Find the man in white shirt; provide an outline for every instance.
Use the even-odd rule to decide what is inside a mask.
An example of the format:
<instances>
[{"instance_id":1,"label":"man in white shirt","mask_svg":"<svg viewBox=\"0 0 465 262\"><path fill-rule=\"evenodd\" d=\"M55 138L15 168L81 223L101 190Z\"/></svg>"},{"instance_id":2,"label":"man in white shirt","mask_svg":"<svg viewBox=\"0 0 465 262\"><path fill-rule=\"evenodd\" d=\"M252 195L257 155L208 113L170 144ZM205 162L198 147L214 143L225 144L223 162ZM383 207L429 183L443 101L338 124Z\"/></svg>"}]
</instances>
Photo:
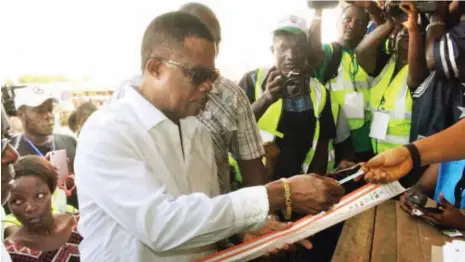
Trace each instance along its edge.
<instances>
[{"instance_id":1,"label":"man in white shirt","mask_svg":"<svg viewBox=\"0 0 465 262\"><path fill-rule=\"evenodd\" d=\"M76 183L81 211L79 230L84 239L80 246L82 261L192 261L215 251L215 243L234 234L261 227L270 212L286 207L285 187L289 186L291 193L290 200L293 209L306 213L316 213L330 208L345 192L334 180L316 175L302 175L291 178L287 181L276 181L266 185L247 188L228 194L220 195L212 142L209 133L195 117L206 105L207 95L218 75L215 65L215 51L214 38L208 28L197 17L181 12L171 12L155 18L146 29L142 43L142 81L139 90L128 89L123 99L105 106L91 116L81 131L75 165Z\"/></svg>"}]
</instances>

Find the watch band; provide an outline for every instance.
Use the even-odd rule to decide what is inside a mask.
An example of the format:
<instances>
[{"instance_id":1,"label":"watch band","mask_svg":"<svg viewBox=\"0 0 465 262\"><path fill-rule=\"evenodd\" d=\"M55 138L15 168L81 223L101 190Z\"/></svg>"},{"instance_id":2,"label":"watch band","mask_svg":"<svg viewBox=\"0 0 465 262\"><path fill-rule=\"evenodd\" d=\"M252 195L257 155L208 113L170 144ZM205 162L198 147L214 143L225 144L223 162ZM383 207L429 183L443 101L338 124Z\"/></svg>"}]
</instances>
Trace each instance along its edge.
<instances>
[{"instance_id":1,"label":"watch band","mask_svg":"<svg viewBox=\"0 0 465 262\"><path fill-rule=\"evenodd\" d=\"M411 156L413 164L413 171L416 171L420 170L421 166L421 156L419 152L417 147L412 143L406 145L405 146L408 150Z\"/></svg>"}]
</instances>

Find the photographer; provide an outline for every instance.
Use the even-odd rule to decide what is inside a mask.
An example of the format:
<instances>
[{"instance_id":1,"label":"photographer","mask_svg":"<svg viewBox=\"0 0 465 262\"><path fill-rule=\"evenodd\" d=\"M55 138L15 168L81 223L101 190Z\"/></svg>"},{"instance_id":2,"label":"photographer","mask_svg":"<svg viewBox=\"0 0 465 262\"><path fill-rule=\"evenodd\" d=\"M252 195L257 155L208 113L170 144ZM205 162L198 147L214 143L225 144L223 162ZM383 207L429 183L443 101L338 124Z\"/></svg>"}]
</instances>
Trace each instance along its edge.
<instances>
[{"instance_id":1,"label":"photographer","mask_svg":"<svg viewBox=\"0 0 465 262\"><path fill-rule=\"evenodd\" d=\"M378 50L395 29L395 22L389 16L387 21L366 37L356 48L356 52L361 67L371 74L375 72L377 65L380 61L388 61L383 69L373 81L370 96L370 104L372 111L372 122L370 130L374 152L379 153L391 148L409 143L412 105L412 99L410 90L415 90L427 76L426 63L423 53L423 47L418 18L418 12L413 3L402 3L398 6L389 6L391 11L386 14L393 14L396 7L407 13L407 20L402 23L404 27L395 35L394 50L393 55L383 54ZM395 21L403 21L403 16L395 17Z\"/></svg>"},{"instance_id":2,"label":"photographer","mask_svg":"<svg viewBox=\"0 0 465 262\"><path fill-rule=\"evenodd\" d=\"M280 151L273 173L273 179L285 178L304 173L314 173L325 174L327 169L329 141L336 137L336 129L331 111L330 94L320 82L311 76L308 64L308 44L306 34L307 30L305 20L295 16L289 16L278 23L273 33L273 41L272 50L275 60L274 66L270 69L260 68L246 74L242 79L239 84L245 91L250 101L260 129L274 136L274 140ZM339 235L332 232L325 231L320 233L323 240L316 240L313 249L309 251L300 248L285 261L325 261L330 260ZM294 221L303 215L293 213L292 217L284 216L285 219ZM349 133L345 132L341 141L348 139Z\"/></svg>"},{"instance_id":3,"label":"photographer","mask_svg":"<svg viewBox=\"0 0 465 262\"><path fill-rule=\"evenodd\" d=\"M370 81L369 76L359 65L354 50L358 45L365 35L370 18L369 13L376 23L382 23L381 13L375 2L371 1L357 1L343 8L337 26L339 35L338 39L335 43L321 45L321 9L315 9L315 14L308 34L309 44L308 59L318 79L330 90L333 107L333 115L337 118L338 113L335 109L339 106L348 119L349 126L350 130L351 142L355 150L357 161L367 161L373 154L370 138L368 137L370 124L368 111L366 111L369 97ZM316 2L309 6L319 7Z\"/></svg>"}]
</instances>

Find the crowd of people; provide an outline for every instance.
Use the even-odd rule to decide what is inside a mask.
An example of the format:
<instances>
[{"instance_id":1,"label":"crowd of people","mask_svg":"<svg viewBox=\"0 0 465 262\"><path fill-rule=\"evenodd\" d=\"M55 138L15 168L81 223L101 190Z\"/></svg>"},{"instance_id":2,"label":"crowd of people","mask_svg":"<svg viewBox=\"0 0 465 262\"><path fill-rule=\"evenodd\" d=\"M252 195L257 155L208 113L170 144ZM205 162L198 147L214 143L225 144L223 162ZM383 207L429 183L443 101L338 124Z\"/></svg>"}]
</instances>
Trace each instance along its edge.
<instances>
[{"instance_id":1,"label":"crowd of people","mask_svg":"<svg viewBox=\"0 0 465 262\"><path fill-rule=\"evenodd\" d=\"M3 261L192 261L272 231L286 229L303 216L331 209L349 190L326 174L361 163L369 182L388 182L406 177L421 177L414 186L400 198L401 205L410 215L415 207L407 199L413 192L425 194L439 202L443 212L425 213L423 218L438 226L465 230L465 161L464 144L460 137L464 132L465 90L462 83L465 79L465 5L459 1L437 1L433 10L424 10L407 1L347 1L341 8L337 28L339 37L334 43L321 44L322 9L317 4L309 27L305 19L291 14L276 23L270 44L274 60L272 65L247 72L237 84L214 67L222 37L220 22L208 6L197 3L187 3L176 11L159 15L148 25L141 43L141 74L126 81L114 91L112 100L98 109L93 103L85 103L70 114L67 122L74 135L54 133L55 109L59 101L45 90L35 87L21 88L2 102L2 203L6 212L2 216ZM296 244L269 251L274 261L330 261L343 225L338 224ZM12 114L21 121L22 132L12 134L8 119ZM66 157L57 158L63 150Z\"/></svg>"}]
</instances>

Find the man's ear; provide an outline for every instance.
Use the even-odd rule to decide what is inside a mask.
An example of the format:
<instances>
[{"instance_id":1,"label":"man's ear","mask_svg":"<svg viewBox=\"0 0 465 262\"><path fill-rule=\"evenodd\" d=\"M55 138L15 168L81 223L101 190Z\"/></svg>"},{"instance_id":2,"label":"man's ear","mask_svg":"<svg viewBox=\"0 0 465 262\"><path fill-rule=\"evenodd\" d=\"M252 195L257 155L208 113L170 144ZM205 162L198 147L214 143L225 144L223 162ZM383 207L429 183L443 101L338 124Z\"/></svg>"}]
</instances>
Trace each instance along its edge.
<instances>
[{"instance_id":1,"label":"man's ear","mask_svg":"<svg viewBox=\"0 0 465 262\"><path fill-rule=\"evenodd\" d=\"M160 71L162 63L162 62L156 59L149 59L146 64L145 69L146 73L147 72L154 77L158 77L160 75Z\"/></svg>"}]
</instances>

